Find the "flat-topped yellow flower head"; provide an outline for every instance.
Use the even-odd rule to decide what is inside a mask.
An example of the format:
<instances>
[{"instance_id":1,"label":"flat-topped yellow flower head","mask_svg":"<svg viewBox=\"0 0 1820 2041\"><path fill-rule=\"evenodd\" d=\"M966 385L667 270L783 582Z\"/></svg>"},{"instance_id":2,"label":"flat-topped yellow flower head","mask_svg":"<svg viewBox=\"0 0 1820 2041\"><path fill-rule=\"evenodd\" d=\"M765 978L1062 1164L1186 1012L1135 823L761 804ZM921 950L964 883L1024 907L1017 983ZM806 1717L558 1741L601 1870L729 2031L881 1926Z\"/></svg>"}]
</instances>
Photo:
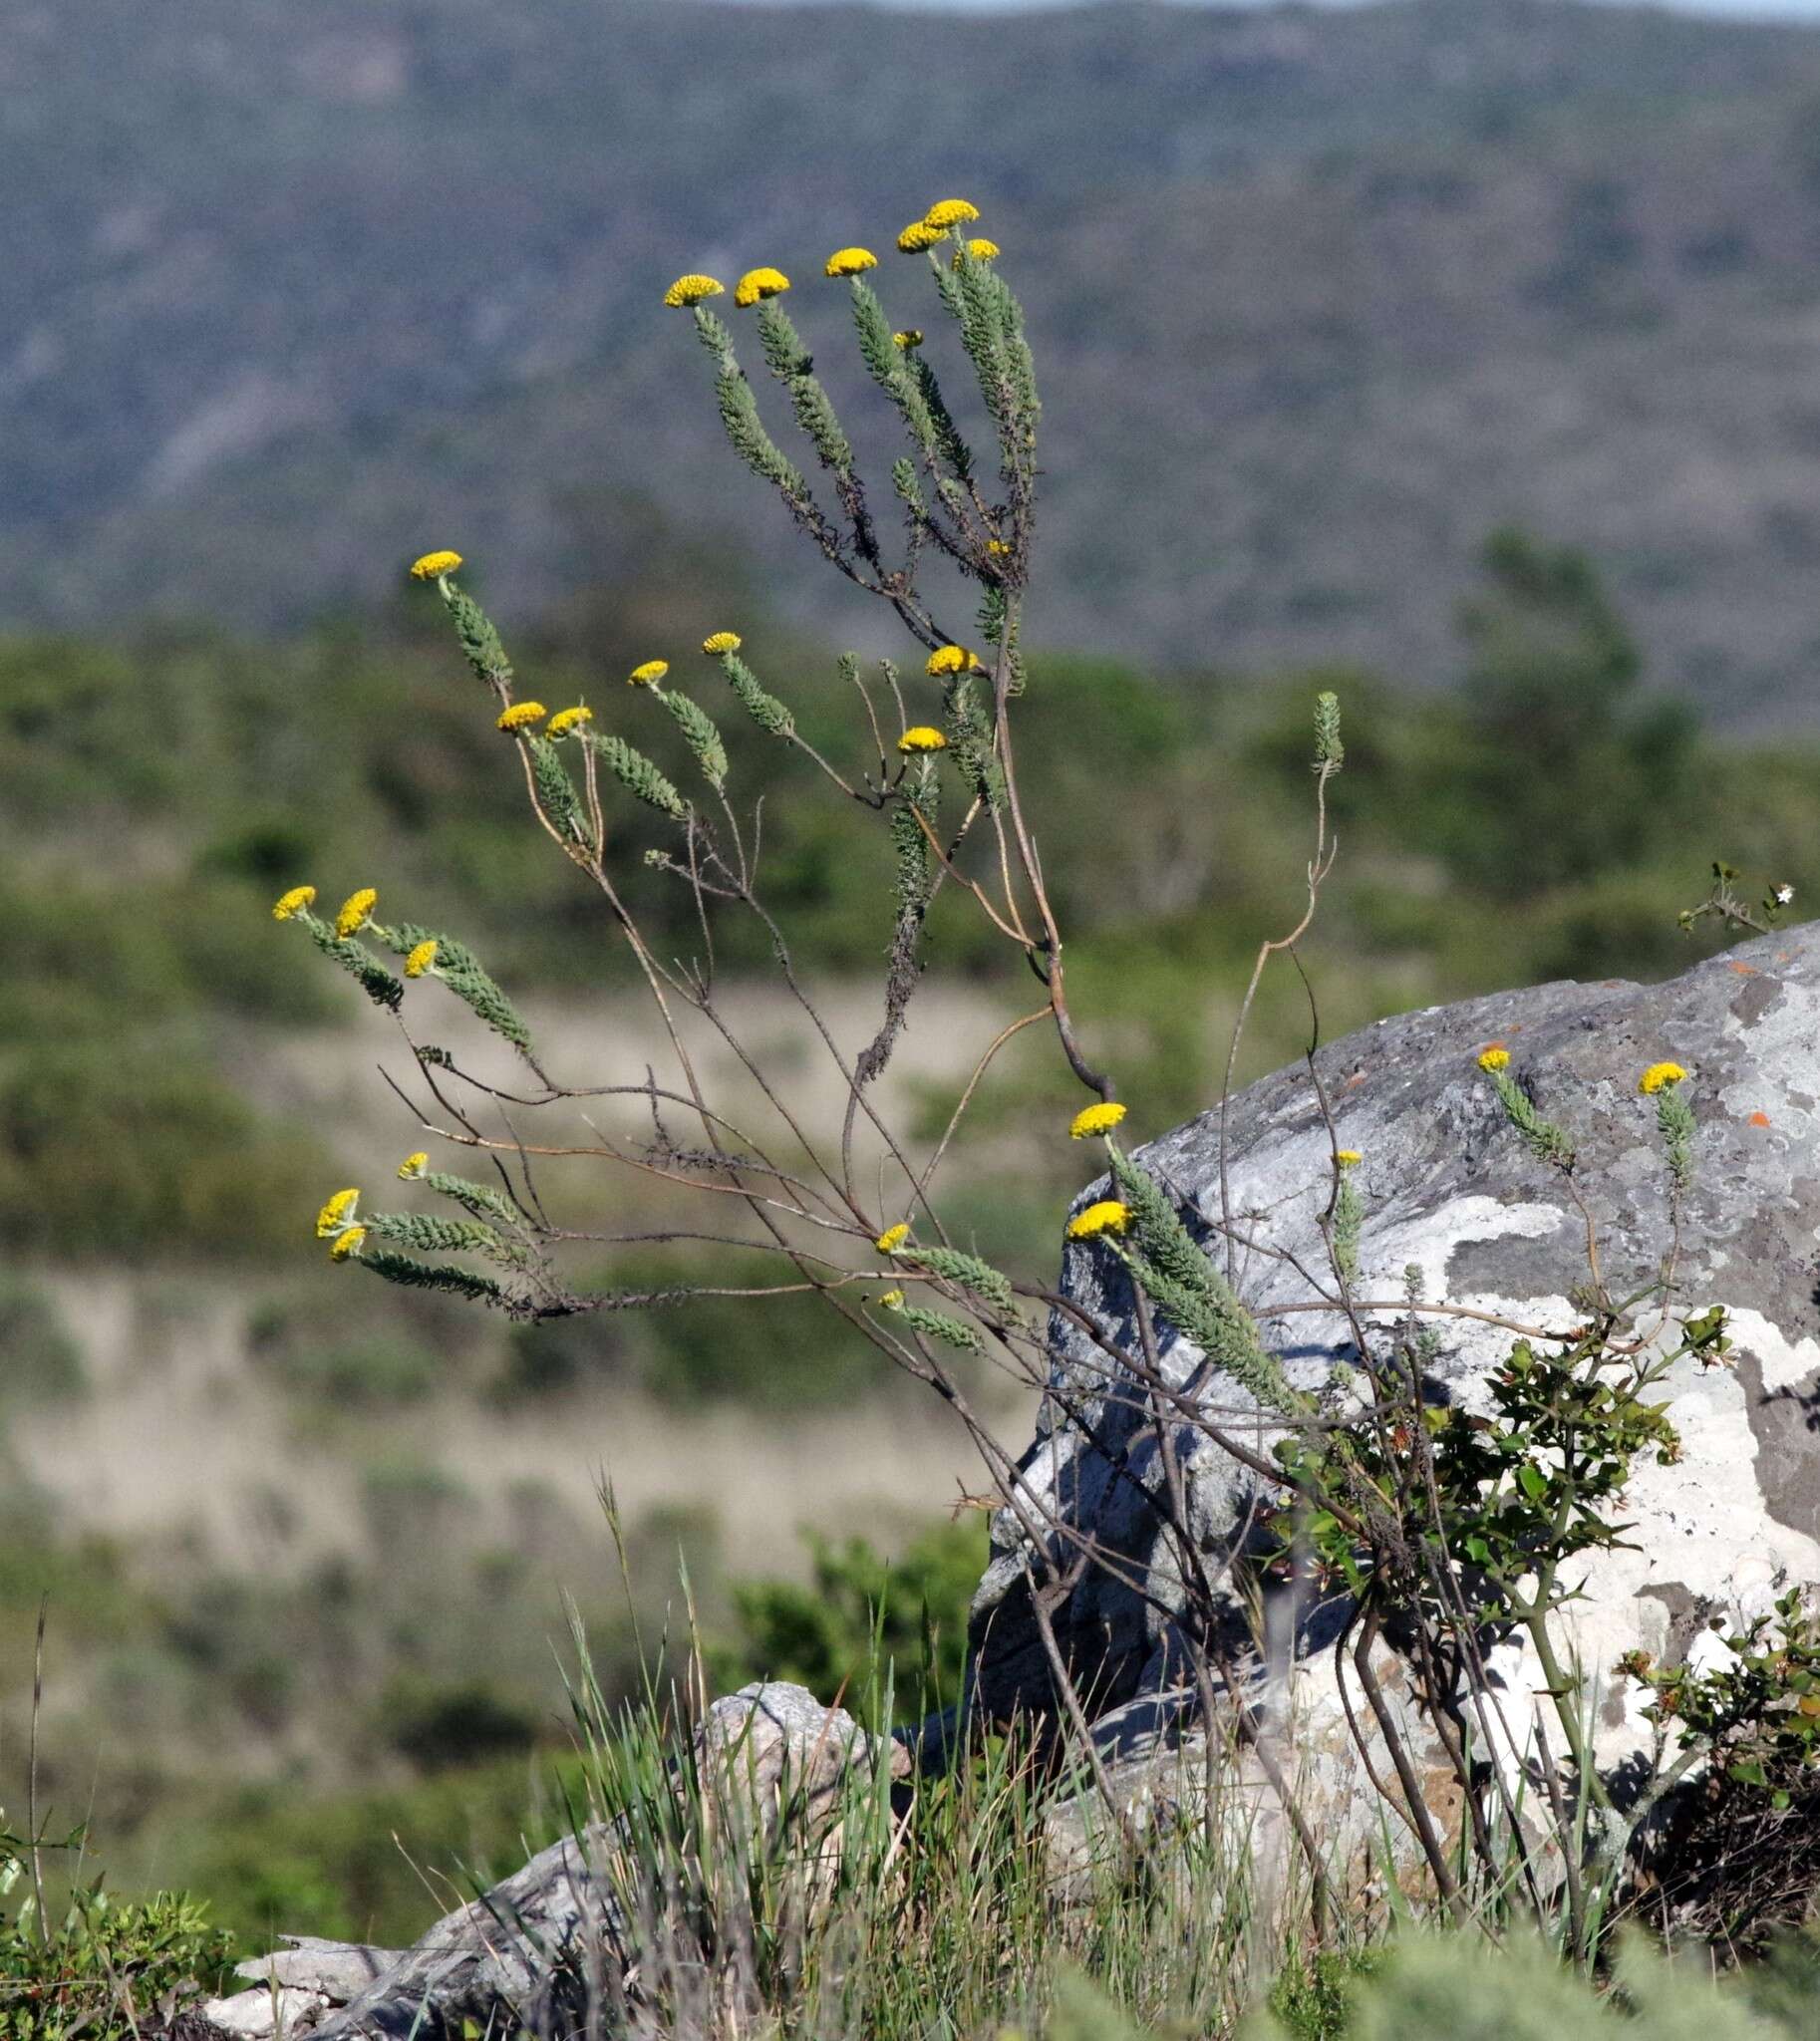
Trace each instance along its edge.
<instances>
[{"instance_id":1,"label":"flat-topped yellow flower head","mask_svg":"<svg viewBox=\"0 0 1820 2041\"><path fill-rule=\"evenodd\" d=\"M281 922L287 921L300 911L310 906L317 897L316 889L308 884L289 889L275 902L271 911L274 919Z\"/></svg>"},{"instance_id":2,"label":"flat-topped yellow flower head","mask_svg":"<svg viewBox=\"0 0 1820 2041\"><path fill-rule=\"evenodd\" d=\"M1335 1159L1339 1167L1344 1170L1354 1168L1363 1162L1363 1152L1351 1149L1342 1149L1337 1151Z\"/></svg>"},{"instance_id":3,"label":"flat-topped yellow flower head","mask_svg":"<svg viewBox=\"0 0 1820 2041\"><path fill-rule=\"evenodd\" d=\"M965 245L965 253L974 260L983 262L995 259L1001 254L1000 246L989 239L980 237L969 240ZM957 270L962 266L962 252L957 249L951 266Z\"/></svg>"},{"instance_id":4,"label":"flat-topped yellow flower head","mask_svg":"<svg viewBox=\"0 0 1820 2041\"><path fill-rule=\"evenodd\" d=\"M580 725L594 720L591 709L581 704L560 712L551 719L545 733L552 738L562 737Z\"/></svg>"},{"instance_id":5,"label":"flat-topped yellow flower head","mask_svg":"<svg viewBox=\"0 0 1820 2041\"><path fill-rule=\"evenodd\" d=\"M960 645L949 645L940 648L931 655L926 666L926 673L933 678L943 678L979 670L979 662L972 651Z\"/></svg>"},{"instance_id":6,"label":"flat-topped yellow flower head","mask_svg":"<svg viewBox=\"0 0 1820 2041\"><path fill-rule=\"evenodd\" d=\"M1107 1234L1123 1234L1128 1228L1131 1216L1128 1206L1118 1200L1102 1200L1090 1205L1069 1222L1066 1228L1067 1237L1076 1240L1092 1239Z\"/></svg>"},{"instance_id":7,"label":"flat-topped yellow flower head","mask_svg":"<svg viewBox=\"0 0 1820 2041\"><path fill-rule=\"evenodd\" d=\"M898 740L897 747L899 752L907 755L932 753L947 748L947 738L941 730L929 726L917 726L905 730Z\"/></svg>"},{"instance_id":8,"label":"flat-topped yellow flower head","mask_svg":"<svg viewBox=\"0 0 1820 2041\"><path fill-rule=\"evenodd\" d=\"M377 890L367 886L348 897L339 910L336 923L336 934L345 939L355 935L370 919L378 898Z\"/></svg>"},{"instance_id":9,"label":"flat-topped yellow flower head","mask_svg":"<svg viewBox=\"0 0 1820 2041\"><path fill-rule=\"evenodd\" d=\"M657 686L669 672L668 661L654 660L643 663L628 675L628 685L647 688Z\"/></svg>"},{"instance_id":10,"label":"flat-topped yellow flower head","mask_svg":"<svg viewBox=\"0 0 1820 2041\"><path fill-rule=\"evenodd\" d=\"M411 576L423 581L437 580L453 573L463 564L463 556L454 550L442 549L427 553L416 560L410 570Z\"/></svg>"},{"instance_id":11,"label":"flat-topped yellow flower head","mask_svg":"<svg viewBox=\"0 0 1820 2041\"><path fill-rule=\"evenodd\" d=\"M515 704L505 710L496 721L496 728L507 733L516 733L543 720L548 713L543 704L532 701L528 701Z\"/></svg>"},{"instance_id":12,"label":"flat-topped yellow flower head","mask_svg":"<svg viewBox=\"0 0 1820 2041\"><path fill-rule=\"evenodd\" d=\"M1081 1109L1073 1118L1069 1127L1069 1136L1073 1139L1083 1139L1108 1133L1124 1119L1127 1109L1125 1105L1116 1101L1098 1103Z\"/></svg>"},{"instance_id":13,"label":"flat-topped yellow flower head","mask_svg":"<svg viewBox=\"0 0 1820 2041\"><path fill-rule=\"evenodd\" d=\"M1688 1073L1680 1064L1670 1061L1663 1061L1654 1064L1644 1071L1639 1081L1639 1091L1647 1095L1655 1095L1667 1087L1684 1081Z\"/></svg>"},{"instance_id":14,"label":"flat-topped yellow flower head","mask_svg":"<svg viewBox=\"0 0 1820 2041\"><path fill-rule=\"evenodd\" d=\"M331 1261L341 1262L352 1257L357 1257L367 1235L367 1228L355 1225L341 1233L330 1248Z\"/></svg>"},{"instance_id":15,"label":"flat-topped yellow flower head","mask_svg":"<svg viewBox=\"0 0 1820 2041\"><path fill-rule=\"evenodd\" d=\"M413 980L421 978L433 965L440 946L436 939L428 939L414 947L407 957L403 968L405 977Z\"/></svg>"},{"instance_id":16,"label":"flat-topped yellow flower head","mask_svg":"<svg viewBox=\"0 0 1820 2041\"><path fill-rule=\"evenodd\" d=\"M900 252L909 253L926 252L945 238L946 229L932 226L925 219L910 223L898 236L896 245Z\"/></svg>"},{"instance_id":17,"label":"flat-topped yellow flower head","mask_svg":"<svg viewBox=\"0 0 1820 2041\"><path fill-rule=\"evenodd\" d=\"M923 345L925 336L921 329L905 329L892 333L893 346L906 353L916 350Z\"/></svg>"},{"instance_id":18,"label":"flat-topped yellow flower head","mask_svg":"<svg viewBox=\"0 0 1820 2041\"><path fill-rule=\"evenodd\" d=\"M881 1295L877 1300L878 1306L888 1310L900 1310L906 1301L902 1289L893 1289Z\"/></svg>"},{"instance_id":19,"label":"flat-topped yellow flower head","mask_svg":"<svg viewBox=\"0 0 1820 2041\"><path fill-rule=\"evenodd\" d=\"M350 1222L360 1196L359 1187L350 1187L333 1194L320 1210L316 1222L316 1236L320 1239L330 1237Z\"/></svg>"},{"instance_id":20,"label":"flat-topped yellow flower head","mask_svg":"<svg viewBox=\"0 0 1820 2041\"><path fill-rule=\"evenodd\" d=\"M422 1176L428 1164L429 1158L427 1151L417 1151L405 1158L399 1166L397 1173L399 1179L407 1181L414 1180Z\"/></svg>"},{"instance_id":21,"label":"flat-topped yellow flower head","mask_svg":"<svg viewBox=\"0 0 1820 2041\"><path fill-rule=\"evenodd\" d=\"M1496 1072L1507 1068L1511 1060L1510 1051L1500 1042L1493 1042L1484 1048L1477 1057L1478 1068L1487 1072Z\"/></svg>"},{"instance_id":22,"label":"flat-topped yellow flower head","mask_svg":"<svg viewBox=\"0 0 1820 2041\"><path fill-rule=\"evenodd\" d=\"M731 631L720 631L709 635L703 642L702 649L705 655L714 656L735 652L741 649L743 641L740 635Z\"/></svg>"},{"instance_id":23,"label":"flat-topped yellow flower head","mask_svg":"<svg viewBox=\"0 0 1820 2041\"><path fill-rule=\"evenodd\" d=\"M892 1254L909 1238L910 1228L906 1222L900 1222L888 1228L873 1242L877 1251L883 1254Z\"/></svg>"},{"instance_id":24,"label":"flat-topped yellow flower head","mask_svg":"<svg viewBox=\"0 0 1820 2041\"><path fill-rule=\"evenodd\" d=\"M831 278L856 275L877 266L877 257L870 251L862 247L848 247L838 250L829 257L825 267L825 274Z\"/></svg>"},{"instance_id":25,"label":"flat-topped yellow flower head","mask_svg":"<svg viewBox=\"0 0 1820 2041\"><path fill-rule=\"evenodd\" d=\"M939 232L944 232L956 224L970 223L979 219L980 213L978 206L963 198L950 198L939 201L930 207L924 218L924 225Z\"/></svg>"},{"instance_id":26,"label":"flat-topped yellow flower head","mask_svg":"<svg viewBox=\"0 0 1820 2041\"><path fill-rule=\"evenodd\" d=\"M724 294L725 286L712 277L697 273L689 273L678 278L664 294L663 303L667 308L679 308L693 306L706 299Z\"/></svg>"},{"instance_id":27,"label":"flat-topped yellow flower head","mask_svg":"<svg viewBox=\"0 0 1820 2041\"><path fill-rule=\"evenodd\" d=\"M735 291L736 306L746 308L788 291L791 286L788 278L774 267L762 266L747 272L740 280Z\"/></svg>"}]
</instances>

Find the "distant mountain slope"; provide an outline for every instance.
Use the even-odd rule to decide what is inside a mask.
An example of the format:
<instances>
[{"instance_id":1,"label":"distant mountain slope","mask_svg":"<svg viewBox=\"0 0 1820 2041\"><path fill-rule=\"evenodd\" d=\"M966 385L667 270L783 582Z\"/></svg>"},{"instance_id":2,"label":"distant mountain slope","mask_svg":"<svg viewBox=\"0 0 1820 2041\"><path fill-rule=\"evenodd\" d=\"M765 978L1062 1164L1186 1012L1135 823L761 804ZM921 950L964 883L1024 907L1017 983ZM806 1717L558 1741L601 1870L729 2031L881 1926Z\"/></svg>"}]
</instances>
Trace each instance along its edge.
<instances>
[{"instance_id":1,"label":"distant mountain slope","mask_svg":"<svg viewBox=\"0 0 1820 2041\"><path fill-rule=\"evenodd\" d=\"M278 626L395 589L400 558L446 541L484 557L493 594L521 611L657 545L733 532L788 609L840 601L720 449L701 351L657 297L678 269L780 262L838 391L845 318L819 260L852 238L880 246L934 195L977 197L1029 307L1047 379L1048 563L1032 628L1041 639L1128 645L1159 661L1364 659L1421 681L1450 670L1450 617L1488 525L1514 517L1597 550L1651 649L1656 670L1751 722L1813 718L1820 599L1820 33L1526 0L1417 0L1354 13L1111 7L993 20L647 0L183 0L5 1L0 17L0 614L19 620L107 621L150 605ZM933 329L927 278L886 253L891 309Z\"/></svg>"}]
</instances>

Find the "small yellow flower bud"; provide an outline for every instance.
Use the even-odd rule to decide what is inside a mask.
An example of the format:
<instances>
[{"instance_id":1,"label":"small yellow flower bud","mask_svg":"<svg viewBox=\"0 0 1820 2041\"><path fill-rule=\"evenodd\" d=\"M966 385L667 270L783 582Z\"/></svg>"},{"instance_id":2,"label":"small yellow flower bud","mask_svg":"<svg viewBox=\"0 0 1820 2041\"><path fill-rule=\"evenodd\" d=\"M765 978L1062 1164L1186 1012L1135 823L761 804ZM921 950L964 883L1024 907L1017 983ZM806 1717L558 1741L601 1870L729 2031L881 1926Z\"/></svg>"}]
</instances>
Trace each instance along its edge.
<instances>
[{"instance_id":1,"label":"small yellow flower bud","mask_svg":"<svg viewBox=\"0 0 1820 2041\"><path fill-rule=\"evenodd\" d=\"M909 1237L910 1229L908 1223L900 1222L889 1228L877 1238L874 1244L879 1253L888 1254L895 1252Z\"/></svg>"},{"instance_id":2,"label":"small yellow flower bud","mask_svg":"<svg viewBox=\"0 0 1820 2041\"><path fill-rule=\"evenodd\" d=\"M933 678L941 678L981 670L976 656L968 649L959 645L946 645L932 654L926 665L926 673Z\"/></svg>"},{"instance_id":3,"label":"small yellow flower bud","mask_svg":"<svg viewBox=\"0 0 1820 2041\"><path fill-rule=\"evenodd\" d=\"M989 239L982 237L966 242L966 254L974 260L984 262L997 258L1002 253L998 245ZM958 271L962 263L962 252L957 249L951 266Z\"/></svg>"},{"instance_id":4,"label":"small yellow flower bud","mask_svg":"<svg viewBox=\"0 0 1820 2041\"><path fill-rule=\"evenodd\" d=\"M1066 1228L1067 1237L1076 1240L1091 1239L1107 1233L1122 1234L1128 1229L1131 1215L1128 1206L1118 1200L1103 1200L1090 1205L1069 1222Z\"/></svg>"},{"instance_id":5,"label":"small yellow flower bud","mask_svg":"<svg viewBox=\"0 0 1820 2041\"><path fill-rule=\"evenodd\" d=\"M790 289L789 279L775 268L764 266L750 271L743 276L736 288L735 297L737 307L748 308L762 300L782 294Z\"/></svg>"},{"instance_id":6,"label":"small yellow flower bud","mask_svg":"<svg viewBox=\"0 0 1820 2041\"><path fill-rule=\"evenodd\" d=\"M678 278L664 294L663 303L668 308L679 308L692 306L705 299L724 293L725 287L712 277L697 273L689 273Z\"/></svg>"},{"instance_id":7,"label":"small yellow flower bud","mask_svg":"<svg viewBox=\"0 0 1820 2041\"><path fill-rule=\"evenodd\" d=\"M1665 1061L1654 1064L1644 1071L1639 1082L1639 1091L1648 1095L1657 1094L1667 1087L1684 1081L1688 1073L1680 1064L1670 1061Z\"/></svg>"},{"instance_id":8,"label":"small yellow flower bud","mask_svg":"<svg viewBox=\"0 0 1820 2041\"><path fill-rule=\"evenodd\" d=\"M893 333L893 345L901 351L909 352L921 347L925 337L921 329L905 329Z\"/></svg>"},{"instance_id":9,"label":"small yellow flower bud","mask_svg":"<svg viewBox=\"0 0 1820 2041\"><path fill-rule=\"evenodd\" d=\"M905 1302L903 1290L894 1289L882 1294L876 1302L881 1308L892 1310L900 1309Z\"/></svg>"},{"instance_id":10,"label":"small yellow flower bud","mask_svg":"<svg viewBox=\"0 0 1820 2041\"><path fill-rule=\"evenodd\" d=\"M1069 1136L1073 1139L1082 1139L1108 1133L1124 1119L1127 1109L1124 1104L1117 1102L1104 1102L1085 1107L1075 1114L1069 1126Z\"/></svg>"},{"instance_id":11,"label":"small yellow flower bud","mask_svg":"<svg viewBox=\"0 0 1820 2041\"><path fill-rule=\"evenodd\" d=\"M427 1151L418 1151L406 1157L399 1167L397 1172L399 1179L408 1181L414 1180L422 1175L427 1166L429 1159Z\"/></svg>"},{"instance_id":12,"label":"small yellow flower bud","mask_svg":"<svg viewBox=\"0 0 1820 2041\"><path fill-rule=\"evenodd\" d=\"M429 939L413 947L405 961L404 974L407 979L420 979L432 965L438 952L439 945L436 939Z\"/></svg>"},{"instance_id":13,"label":"small yellow flower bud","mask_svg":"<svg viewBox=\"0 0 1820 2041\"><path fill-rule=\"evenodd\" d=\"M356 1225L341 1233L330 1248L330 1256L333 1261L340 1262L357 1255L367 1235L367 1229Z\"/></svg>"},{"instance_id":14,"label":"small yellow flower bud","mask_svg":"<svg viewBox=\"0 0 1820 2041\"><path fill-rule=\"evenodd\" d=\"M358 890L344 902L337 916L336 933L344 939L352 936L369 922L378 898L377 889L369 887Z\"/></svg>"}]
</instances>

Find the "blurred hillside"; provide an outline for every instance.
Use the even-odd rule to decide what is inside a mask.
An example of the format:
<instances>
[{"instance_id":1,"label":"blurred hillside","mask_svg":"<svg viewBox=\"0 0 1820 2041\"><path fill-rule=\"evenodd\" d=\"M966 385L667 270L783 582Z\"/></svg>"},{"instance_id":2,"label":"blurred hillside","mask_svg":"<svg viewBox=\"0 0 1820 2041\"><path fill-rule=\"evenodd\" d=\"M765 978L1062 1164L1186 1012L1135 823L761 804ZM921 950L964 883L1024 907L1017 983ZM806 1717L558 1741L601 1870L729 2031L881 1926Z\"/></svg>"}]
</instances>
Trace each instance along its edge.
<instances>
[{"instance_id":1,"label":"blurred hillside","mask_svg":"<svg viewBox=\"0 0 1820 2041\"><path fill-rule=\"evenodd\" d=\"M841 296L817 274L829 247L888 237L940 191L977 196L1028 306L1049 395L1045 563L1033 617L1041 640L1177 666L1364 661L1400 680L1447 677L1450 618L1485 530L1509 518L1597 548L1663 681L1692 690L1732 727L1809 720L1820 487L1820 33L1534 0L1412 0L1354 11L1097 8L995 20L672 0L318 0L303 14L274 0L86 0L81 9L10 0L0 7L0 425L9 454L0 514L0 612L22 624L113 624L145 610L288 627L374 596L419 545L454 542L490 563L493 593L523 613L666 557L708 598L721 533L758 534L755 571L797 624L827 622L823 588L756 484L723 465L699 351L656 301L676 271L780 261L840 394ZM887 303L907 321L925 311L926 278L886 268Z\"/></svg>"}]
</instances>

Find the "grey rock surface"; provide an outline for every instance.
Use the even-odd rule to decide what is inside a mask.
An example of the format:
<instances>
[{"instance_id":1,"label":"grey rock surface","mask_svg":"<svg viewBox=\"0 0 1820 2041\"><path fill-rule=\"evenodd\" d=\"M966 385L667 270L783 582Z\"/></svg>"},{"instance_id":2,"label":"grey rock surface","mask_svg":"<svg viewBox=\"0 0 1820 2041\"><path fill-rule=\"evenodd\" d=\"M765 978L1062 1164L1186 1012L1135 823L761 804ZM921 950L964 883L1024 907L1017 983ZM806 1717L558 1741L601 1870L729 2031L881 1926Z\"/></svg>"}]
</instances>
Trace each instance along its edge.
<instances>
[{"instance_id":1,"label":"grey rock surface","mask_svg":"<svg viewBox=\"0 0 1820 2041\"><path fill-rule=\"evenodd\" d=\"M1230 1242L1237 1286L1298 1385L1318 1386L1354 1352L1350 1326L1335 1312L1271 1313L1313 1295L1305 1270L1332 1283L1318 1219L1331 1192L1333 1147L1357 1149L1365 1208L1360 1297L1395 1301L1413 1264L1425 1296L1563 1331L1580 1320L1570 1294L1587 1279L1585 1228L1557 1177L1520 1147L1475 1057L1493 1039L1510 1048L1512 1072L1580 1147L1579 1183L1598 1221L1603 1268L1617 1293L1650 1280L1668 1246L1666 1175L1653 1101L1638 1094L1642 1069L1661 1058L1681 1062L1698 1130L1697 1179L1685 1212L1680 1298L1689 1310L1722 1305L1737 1344L1730 1369L1678 1363L1664 1389L1685 1448L1679 1465L1639 1465L1625 1504L1635 1550L1591 1555L1569 1634L1594 1687L1601 1766L1635 1762L1653 1743L1639 1690L1610 1675L1617 1656L1635 1646L1668 1659L1717 1647L1702 1619L1760 1614L1784 1584L1820 1582L1820 924L1755 941L1660 986L1554 984L1390 1019L1318 1052L1333 1135L1307 1068L1290 1068L1233 1098L1226 1121L1227 1228L1222 1225L1220 1115L1208 1112L1139 1151L1211 1253ZM1035 1512L1095 1536L1163 1608L1109 1573L1092 1570L1053 1615L1058 1641L1098 1715L1180 1681L1179 1589L1150 1495L1161 1480L1157 1439L1090 1339L1058 1314L1049 1395L1020 1477ZM971 1622L979 1700L991 1717L1056 1706L1048 1660L1029 1603L1027 1529L1011 1510L1000 1512ZM1243 1465L1186 1423L1175 1428L1197 1541L1215 1560L1240 1537L1259 1484ZM1328 1659L1300 1635L1291 1693L1303 1762L1321 1768L1325 1807L1342 1809L1355 1786ZM1164 1371L1256 1449L1274 1433L1239 1386L1202 1368L1201 1352L1159 1320ZM1088 1242L1067 1247L1062 1288L1120 1341L1134 1340L1131 1294L1115 1258ZM1441 1392L1470 1408L1513 1342L1508 1330L1461 1318L1441 1323ZM1521 1723L1541 1680L1514 1646L1499 1669Z\"/></svg>"},{"instance_id":2,"label":"grey rock surface","mask_svg":"<svg viewBox=\"0 0 1820 2041\"><path fill-rule=\"evenodd\" d=\"M561 2028L557 1998L579 1978L581 1990L610 2005L624 1994L637 1951L619 1902L629 1884L614 1826L604 1823L554 1845L468 1905L451 1913L312 2032L324 2041L352 2041L352 2037L407 2037L422 2041L459 2032L466 2020L485 2033L500 2019L537 2035ZM809 1852L827 1847L838 1787L848 1768L873 1762L875 1743L846 1711L821 1705L804 1688L783 1682L758 1682L714 1702L696 1736L699 1775L714 1818L765 1828L787 1817ZM910 1770L910 1751L895 1744L889 1758L894 1776ZM270 1960L288 1964L290 1951Z\"/></svg>"},{"instance_id":3,"label":"grey rock surface","mask_svg":"<svg viewBox=\"0 0 1820 2041\"><path fill-rule=\"evenodd\" d=\"M210 2025L224 2035L239 2037L239 2041L286 2041L316 2030L316 2020L331 2004L324 1994L294 1985L267 1983L203 2003L201 2012Z\"/></svg>"}]
</instances>

